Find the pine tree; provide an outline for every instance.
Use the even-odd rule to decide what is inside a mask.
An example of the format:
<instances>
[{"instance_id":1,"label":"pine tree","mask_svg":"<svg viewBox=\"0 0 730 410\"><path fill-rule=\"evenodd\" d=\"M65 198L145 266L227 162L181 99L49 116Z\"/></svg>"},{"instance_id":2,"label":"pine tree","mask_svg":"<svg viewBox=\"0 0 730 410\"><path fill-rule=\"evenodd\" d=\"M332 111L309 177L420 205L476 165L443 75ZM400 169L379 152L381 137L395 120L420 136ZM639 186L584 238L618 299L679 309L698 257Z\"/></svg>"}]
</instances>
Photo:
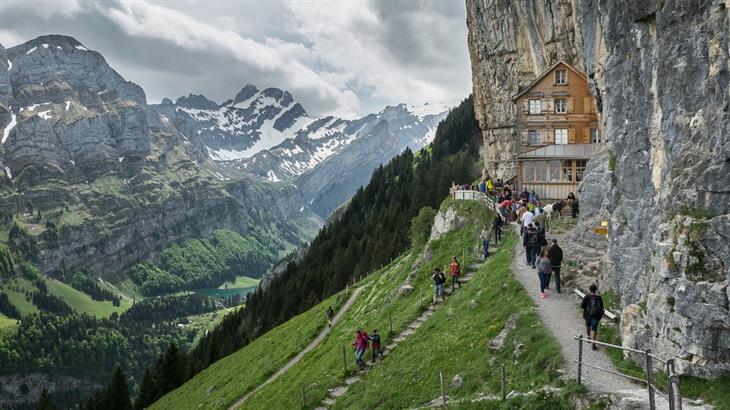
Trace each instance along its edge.
<instances>
[{"instance_id":1,"label":"pine tree","mask_svg":"<svg viewBox=\"0 0 730 410\"><path fill-rule=\"evenodd\" d=\"M106 401L109 409L114 410L132 410L132 404L130 400L129 390L125 374L121 367L117 366L113 375L111 384L108 390Z\"/></svg>"},{"instance_id":2,"label":"pine tree","mask_svg":"<svg viewBox=\"0 0 730 410\"><path fill-rule=\"evenodd\" d=\"M141 383L139 387L138 397L135 401L134 406L135 410L141 410L147 407L156 401L161 395L154 376L154 373L148 368L145 372Z\"/></svg>"},{"instance_id":3,"label":"pine tree","mask_svg":"<svg viewBox=\"0 0 730 410\"><path fill-rule=\"evenodd\" d=\"M38 400L37 407L38 410L59 410L57 405L46 388L43 388Z\"/></svg>"}]
</instances>

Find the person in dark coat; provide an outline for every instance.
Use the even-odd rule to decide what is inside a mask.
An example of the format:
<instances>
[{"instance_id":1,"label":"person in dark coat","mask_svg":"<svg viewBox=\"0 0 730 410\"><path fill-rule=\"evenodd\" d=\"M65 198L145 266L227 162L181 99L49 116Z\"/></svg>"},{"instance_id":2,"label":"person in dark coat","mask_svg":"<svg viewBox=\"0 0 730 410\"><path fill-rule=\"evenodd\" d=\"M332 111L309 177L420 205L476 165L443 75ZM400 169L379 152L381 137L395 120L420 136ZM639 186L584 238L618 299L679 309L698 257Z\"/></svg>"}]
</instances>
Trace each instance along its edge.
<instances>
[{"instance_id":1,"label":"person in dark coat","mask_svg":"<svg viewBox=\"0 0 730 410\"><path fill-rule=\"evenodd\" d=\"M502 228L504 223L501 215L496 215L493 221L493 229L494 235L495 245L498 245L501 240L501 238Z\"/></svg>"},{"instance_id":2,"label":"person in dark coat","mask_svg":"<svg viewBox=\"0 0 730 410\"><path fill-rule=\"evenodd\" d=\"M523 245L526 250L526 263L533 268L535 268L535 264L538 253L540 248L539 241L539 234L537 230L533 224L530 224L525 231L523 238Z\"/></svg>"},{"instance_id":3,"label":"person in dark coat","mask_svg":"<svg viewBox=\"0 0 730 410\"><path fill-rule=\"evenodd\" d=\"M572 202L571 207L572 218L577 218L577 217L579 213L579 201L580 200L576 199Z\"/></svg>"},{"instance_id":4,"label":"person in dark coat","mask_svg":"<svg viewBox=\"0 0 730 410\"><path fill-rule=\"evenodd\" d=\"M552 244L548 251L548 256L551 262L551 266L553 275L555 279L555 284L557 293L561 293L561 285L560 274L561 266L563 255L562 249L558 245L556 239L552 239Z\"/></svg>"}]
</instances>

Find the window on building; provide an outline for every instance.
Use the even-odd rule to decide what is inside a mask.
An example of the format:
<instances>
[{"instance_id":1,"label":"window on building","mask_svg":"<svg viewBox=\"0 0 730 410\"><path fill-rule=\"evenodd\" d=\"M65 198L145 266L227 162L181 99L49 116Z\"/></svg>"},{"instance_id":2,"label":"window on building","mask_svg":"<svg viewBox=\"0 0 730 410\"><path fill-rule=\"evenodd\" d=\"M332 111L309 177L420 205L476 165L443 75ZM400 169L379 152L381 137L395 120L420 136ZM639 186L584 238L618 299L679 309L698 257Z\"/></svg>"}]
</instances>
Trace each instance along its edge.
<instances>
[{"instance_id":1,"label":"window on building","mask_svg":"<svg viewBox=\"0 0 730 410\"><path fill-rule=\"evenodd\" d=\"M555 129L554 132L554 143L557 144L568 144L568 130L566 129Z\"/></svg>"},{"instance_id":2,"label":"window on building","mask_svg":"<svg viewBox=\"0 0 730 410\"><path fill-rule=\"evenodd\" d=\"M533 181L534 174L533 165L533 161L525 161L524 160L522 169L523 173L523 181L525 182L529 182Z\"/></svg>"},{"instance_id":3,"label":"window on building","mask_svg":"<svg viewBox=\"0 0 730 410\"><path fill-rule=\"evenodd\" d=\"M567 113L567 99L563 98L557 98L554 100L555 112L558 113Z\"/></svg>"},{"instance_id":4,"label":"window on building","mask_svg":"<svg viewBox=\"0 0 730 410\"><path fill-rule=\"evenodd\" d=\"M571 182L573 181L572 165L572 161L570 160L565 160L561 161L562 174L561 179L562 181Z\"/></svg>"},{"instance_id":5,"label":"window on building","mask_svg":"<svg viewBox=\"0 0 730 410\"><path fill-rule=\"evenodd\" d=\"M534 161L534 181L542 182L547 181L547 161Z\"/></svg>"},{"instance_id":6,"label":"window on building","mask_svg":"<svg viewBox=\"0 0 730 410\"><path fill-rule=\"evenodd\" d=\"M598 129L596 128L592 128L590 129L591 143L594 144L602 143L601 136Z\"/></svg>"},{"instance_id":7,"label":"window on building","mask_svg":"<svg viewBox=\"0 0 730 410\"><path fill-rule=\"evenodd\" d=\"M576 169L576 182L578 182L582 181L584 176L587 164L587 160L577 160L575 161Z\"/></svg>"},{"instance_id":8,"label":"window on building","mask_svg":"<svg viewBox=\"0 0 730 410\"><path fill-rule=\"evenodd\" d=\"M564 69L558 69L556 70L555 71L555 83L561 85L567 84L567 71Z\"/></svg>"},{"instance_id":9,"label":"window on building","mask_svg":"<svg viewBox=\"0 0 730 410\"><path fill-rule=\"evenodd\" d=\"M541 114L541 100L537 99L530 99L529 102L529 114Z\"/></svg>"},{"instance_id":10,"label":"window on building","mask_svg":"<svg viewBox=\"0 0 730 410\"><path fill-rule=\"evenodd\" d=\"M549 182L559 182L560 180L561 166L561 162L556 160L552 161L549 161Z\"/></svg>"},{"instance_id":11,"label":"window on building","mask_svg":"<svg viewBox=\"0 0 730 410\"><path fill-rule=\"evenodd\" d=\"M541 143L540 132L539 130L529 130L528 133L528 137L529 137L528 141L529 145L538 145Z\"/></svg>"}]
</instances>

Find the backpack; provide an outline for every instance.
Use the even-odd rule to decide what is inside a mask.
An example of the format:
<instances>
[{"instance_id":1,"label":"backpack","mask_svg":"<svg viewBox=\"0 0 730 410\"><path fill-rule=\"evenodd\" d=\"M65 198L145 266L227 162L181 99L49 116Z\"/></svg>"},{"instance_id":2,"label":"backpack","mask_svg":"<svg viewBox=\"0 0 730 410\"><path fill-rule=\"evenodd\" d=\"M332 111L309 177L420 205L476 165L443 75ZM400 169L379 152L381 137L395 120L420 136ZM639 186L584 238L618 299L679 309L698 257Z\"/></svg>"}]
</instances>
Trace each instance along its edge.
<instances>
[{"instance_id":1,"label":"backpack","mask_svg":"<svg viewBox=\"0 0 730 410\"><path fill-rule=\"evenodd\" d=\"M603 310L601 300L599 296L595 295L591 295L587 303L586 314L587 312L588 317L593 318L601 318L603 314Z\"/></svg>"}]
</instances>

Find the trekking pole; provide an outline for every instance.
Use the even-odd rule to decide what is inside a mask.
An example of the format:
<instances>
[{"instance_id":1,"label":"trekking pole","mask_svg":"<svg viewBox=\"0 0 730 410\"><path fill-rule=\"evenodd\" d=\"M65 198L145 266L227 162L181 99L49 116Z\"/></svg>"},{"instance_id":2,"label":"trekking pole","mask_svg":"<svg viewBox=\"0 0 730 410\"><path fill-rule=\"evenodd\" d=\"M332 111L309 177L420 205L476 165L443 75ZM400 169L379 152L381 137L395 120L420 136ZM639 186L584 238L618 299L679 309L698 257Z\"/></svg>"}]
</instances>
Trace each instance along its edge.
<instances>
[{"instance_id":1,"label":"trekking pole","mask_svg":"<svg viewBox=\"0 0 730 410\"><path fill-rule=\"evenodd\" d=\"M501 390L502 402L506 401L506 373L505 366L506 365L502 364L501 369Z\"/></svg>"},{"instance_id":2,"label":"trekking pole","mask_svg":"<svg viewBox=\"0 0 730 410\"><path fill-rule=\"evenodd\" d=\"M447 401L445 393L443 371L439 371L440 383L440 391L443 404L444 408L448 407L447 406Z\"/></svg>"}]
</instances>

